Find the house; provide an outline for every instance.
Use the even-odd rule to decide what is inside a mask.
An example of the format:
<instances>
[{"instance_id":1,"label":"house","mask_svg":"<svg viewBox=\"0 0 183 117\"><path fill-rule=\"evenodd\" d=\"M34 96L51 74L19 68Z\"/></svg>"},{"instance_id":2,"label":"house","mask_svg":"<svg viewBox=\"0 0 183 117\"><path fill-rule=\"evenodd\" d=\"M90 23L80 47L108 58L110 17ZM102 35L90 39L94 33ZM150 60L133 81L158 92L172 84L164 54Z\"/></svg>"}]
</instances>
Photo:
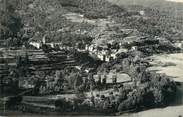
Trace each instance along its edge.
<instances>
[{"instance_id":1,"label":"house","mask_svg":"<svg viewBox=\"0 0 183 117\"><path fill-rule=\"evenodd\" d=\"M31 45L38 49L40 49L42 46L43 45L39 42L30 42L29 45Z\"/></svg>"},{"instance_id":2,"label":"house","mask_svg":"<svg viewBox=\"0 0 183 117\"><path fill-rule=\"evenodd\" d=\"M179 42L175 42L174 45L179 48L183 49L183 41L177 41Z\"/></svg>"},{"instance_id":3,"label":"house","mask_svg":"<svg viewBox=\"0 0 183 117\"><path fill-rule=\"evenodd\" d=\"M142 16L146 15L145 14L145 12L146 11L143 10L139 11L139 14Z\"/></svg>"},{"instance_id":4,"label":"house","mask_svg":"<svg viewBox=\"0 0 183 117\"><path fill-rule=\"evenodd\" d=\"M137 49L138 51L138 47L136 46L132 46L131 49L132 50L136 51Z\"/></svg>"},{"instance_id":5,"label":"house","mask_svg":"<svg viewBox=\"0 0 183 117\"><path fill-rule=\"evenodd\" d=\"M113 82L113 78L116 77L116 83L121 83L130 82L131 81L131 77L127 74L121 73L116 73L118 74L115 73L111 73L111 72L107 74L97 74L93 76L95 80L96 83L99 79L101 76L101 80L105 78L103 77L106 77L106 83L108 84L112 84Z\"/></svg>"},{"instance_id":6,"label":"house","mask_svg":"<svg viewBox=\"0 0 183 117\"><path fill-rule=\"evenodd\" d=\"M89 48L89 51L93 51L94 49L94 45L90 45L92 46L89 46L88 50Z\"/></svg>"}]
</instances>

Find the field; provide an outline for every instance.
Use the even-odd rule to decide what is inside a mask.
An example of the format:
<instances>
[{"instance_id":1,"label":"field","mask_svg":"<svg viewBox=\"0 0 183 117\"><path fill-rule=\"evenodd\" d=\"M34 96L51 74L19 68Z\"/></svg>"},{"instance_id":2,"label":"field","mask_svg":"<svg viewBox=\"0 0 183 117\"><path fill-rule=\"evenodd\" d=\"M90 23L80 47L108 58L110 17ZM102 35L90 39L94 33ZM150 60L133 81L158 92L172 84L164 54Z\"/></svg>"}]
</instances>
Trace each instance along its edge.
<instances>
[{"instance_id":1,"label":"field","mask_svg":"<svg viewBox=\"0 0 183 117\"><path fill-rule=\"evenodd\" d=\"M157 73L164 73L168 75L169 76L175 77L174 78L174 80L178 82L183 82L183 71L182 73L183 67L183 53L179 53L175 54L171 54L159 55L155 55L151 57L150 57L152 61L151 64L154 66L149 69L152 70L159 72Z\"/></svg>"},{"instance_id":2,"label":"field","mask_svg":"<svg viewBox=\"0 0 183 117\"><path fill-rule=\"evenodd\" d=\"M175 107L171 106L173 107L161 108L157 109L153 109L145 111L143 111L138 113L130 114L125 114L120 117L180 117L178 116L183 115L183 111L181 110L183 110L183 106L177 106Z\"/></svg>"}]
</instances>

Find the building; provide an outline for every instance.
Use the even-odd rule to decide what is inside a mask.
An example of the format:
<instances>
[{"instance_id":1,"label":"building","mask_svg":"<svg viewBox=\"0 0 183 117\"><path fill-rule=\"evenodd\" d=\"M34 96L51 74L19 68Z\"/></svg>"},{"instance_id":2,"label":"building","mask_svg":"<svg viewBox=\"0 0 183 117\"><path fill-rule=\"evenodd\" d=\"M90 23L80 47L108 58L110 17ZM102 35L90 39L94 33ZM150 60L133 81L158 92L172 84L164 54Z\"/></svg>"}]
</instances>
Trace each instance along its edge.
<instances>
[{"instance_id":1,"label":"building","mask_svg":"<svg viewBox=\"0 0 183 117\"><path fill-rule=\"evenodd\" d=\"M43 45L39 42L30 42L29 44L38 49L40 49L42 46Z\"/></svg>"}]
</instances>

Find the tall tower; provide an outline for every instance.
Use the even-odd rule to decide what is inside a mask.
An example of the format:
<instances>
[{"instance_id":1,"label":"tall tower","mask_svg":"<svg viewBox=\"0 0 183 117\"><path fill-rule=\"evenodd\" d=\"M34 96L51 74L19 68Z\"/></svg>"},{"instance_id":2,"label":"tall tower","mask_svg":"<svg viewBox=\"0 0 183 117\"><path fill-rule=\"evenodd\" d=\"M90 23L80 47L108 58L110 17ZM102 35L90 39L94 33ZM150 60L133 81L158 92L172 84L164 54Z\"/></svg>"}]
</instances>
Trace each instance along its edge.
<instances>
[{"instance_id":1,"label":"tall tower","mask_svg":"<svg viewBox=\"0 0 183 117\"><path fill-rule=\"evenodd\" d=\"M42 39L42 43L45 44L46 44L46 35L44 35Z\"/></svg>"}]
</instances>

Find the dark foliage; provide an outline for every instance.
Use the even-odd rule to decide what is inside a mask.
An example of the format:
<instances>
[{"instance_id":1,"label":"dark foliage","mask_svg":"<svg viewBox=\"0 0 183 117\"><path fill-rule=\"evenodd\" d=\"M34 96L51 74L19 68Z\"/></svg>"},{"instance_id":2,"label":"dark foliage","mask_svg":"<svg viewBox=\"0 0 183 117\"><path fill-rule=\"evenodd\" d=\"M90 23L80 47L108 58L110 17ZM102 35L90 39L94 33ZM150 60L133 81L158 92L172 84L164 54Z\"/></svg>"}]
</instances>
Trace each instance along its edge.
<instances>
[{"instance_id":1,"label":"dark foliage","mask_svg":"<svg viewBox=\"0 0 183 117\"><path fill-rule=\"evenodd\" d=\"M17 0L9 1L11 0L2 0L1 3L2 4L4 3L3 7L0 10L1 17L0 20L0 38L1 40L5 40L6 41L7 39L7 45L20 45L22 44L21 35L21 30L23 26L22 21L19 14L16 11L16 9L18 2Z\"/></svg>"}]
</instances>

